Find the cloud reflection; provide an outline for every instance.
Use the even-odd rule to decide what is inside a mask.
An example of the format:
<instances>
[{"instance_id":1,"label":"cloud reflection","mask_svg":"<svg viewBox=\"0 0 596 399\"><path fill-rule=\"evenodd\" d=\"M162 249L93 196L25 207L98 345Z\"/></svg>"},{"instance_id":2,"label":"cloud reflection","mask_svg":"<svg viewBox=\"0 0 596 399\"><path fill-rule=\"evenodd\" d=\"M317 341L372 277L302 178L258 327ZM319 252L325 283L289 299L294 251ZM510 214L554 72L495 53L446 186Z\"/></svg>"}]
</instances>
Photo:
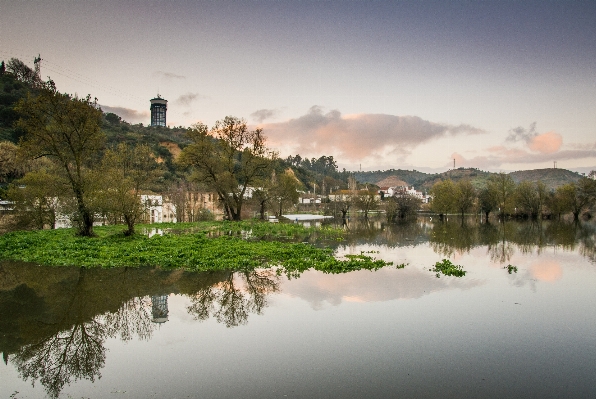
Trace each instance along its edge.
<instances>
[{"instance_id":1,"label":"cloud reflection","mask_svg":"<svg viewBox=\"0 0 596 399\"><path fill-rule=\"evenodd\" d=\"M373 273L369 271L357 271L349 273L336 275L329 275L314 271L308 271L301 275L299 279L293 280L291 284L284 284L282 292L291 296L300 298L306 301L316 310L323 309L326 303L336 306L344 302L381 302L402 299L416 299L437 291L453 289L460 289L464 290L481 285L482 281L467 279L456 279L436 278L434 273L412 267L403 269L384 268Z\"/></svg>"}]
</instances>

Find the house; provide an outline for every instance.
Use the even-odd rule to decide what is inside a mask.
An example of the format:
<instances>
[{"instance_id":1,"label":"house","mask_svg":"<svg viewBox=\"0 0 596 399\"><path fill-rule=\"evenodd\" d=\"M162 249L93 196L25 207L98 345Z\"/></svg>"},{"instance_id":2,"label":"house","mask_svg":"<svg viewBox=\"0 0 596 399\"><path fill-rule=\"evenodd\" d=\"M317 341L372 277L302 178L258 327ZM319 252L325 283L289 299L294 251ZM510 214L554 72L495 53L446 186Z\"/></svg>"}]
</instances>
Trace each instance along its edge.
<instances>
[{"instance_id":1,"label":"house","mask_svg":"<svg viewBox=\"0 0 596 399\"><path fill-rule=\"evenodd\" d=\"M396 187L389 187L386 192L388 196L393 196L410 195L418 198L424 203L429 203L431 199L430 196L418 190L415 190L414 186L400 186Z\"/></svg>"}]
</instances>

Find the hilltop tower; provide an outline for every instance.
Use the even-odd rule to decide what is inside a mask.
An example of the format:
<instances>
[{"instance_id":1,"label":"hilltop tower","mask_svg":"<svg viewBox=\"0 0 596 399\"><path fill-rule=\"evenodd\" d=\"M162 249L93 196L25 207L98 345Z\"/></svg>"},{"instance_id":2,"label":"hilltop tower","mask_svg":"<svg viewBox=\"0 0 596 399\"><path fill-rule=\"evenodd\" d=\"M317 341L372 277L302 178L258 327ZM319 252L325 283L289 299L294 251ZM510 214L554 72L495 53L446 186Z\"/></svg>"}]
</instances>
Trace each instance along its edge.
<instances>
[{"instance_id":1,"label":"hilltop tower","mask_svg":"<svg viewBox=\"0 0 596 399\"><path fill-rule=\"evenodd\" d=\"M163 99L158 93L157 97L150 100L151 106L150 105L151 115L151 126L161 126L166 127L166 118L167 104L167 100Z\"/></svg>"}]
</instances>

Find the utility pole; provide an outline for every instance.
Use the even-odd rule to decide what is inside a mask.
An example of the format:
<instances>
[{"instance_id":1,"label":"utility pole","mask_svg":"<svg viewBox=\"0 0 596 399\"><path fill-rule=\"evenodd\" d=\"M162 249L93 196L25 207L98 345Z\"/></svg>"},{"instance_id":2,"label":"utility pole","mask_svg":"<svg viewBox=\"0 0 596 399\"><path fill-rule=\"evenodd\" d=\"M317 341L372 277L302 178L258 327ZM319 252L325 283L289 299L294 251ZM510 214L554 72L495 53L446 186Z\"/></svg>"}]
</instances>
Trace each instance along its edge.
<instances>
[{"instance_id":1,"label":"utility pole","mask_svg":"<svg viewBox=\"0 0 596 399\"><path fill-rule=\"evenodd\" d=\"M455 161L457 160L453 159L453 169L455 169Z\"/></svg>"}]
</instances>

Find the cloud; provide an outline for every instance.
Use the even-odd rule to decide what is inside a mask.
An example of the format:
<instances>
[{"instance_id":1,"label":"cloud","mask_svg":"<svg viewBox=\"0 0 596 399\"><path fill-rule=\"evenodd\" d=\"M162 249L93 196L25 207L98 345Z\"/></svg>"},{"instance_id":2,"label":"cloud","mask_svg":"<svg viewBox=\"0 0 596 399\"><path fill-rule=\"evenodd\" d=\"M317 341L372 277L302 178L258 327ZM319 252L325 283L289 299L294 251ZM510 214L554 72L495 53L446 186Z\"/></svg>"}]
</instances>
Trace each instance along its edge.
<instances>
[{"instance_id":1,"label":"cloud","mask_svg":"<svg viewBox=\"0 0 596 399\"><path fill-rule=\"evenodd\" d=\"M458 166L470 167L474 167L482 169L497 168L504 164L527 164L551 162L555 160L557 161L574 160L596 158L596 149L592 148L581 150L573 149L549 153L545 152L532 153L523 149L505 147L505 146L487 148L488 155L478 156L468 159L458 153L453 153L449 159L455 158ZM452 165L451 160L445 163L446 168Z\"/></svg>"},{"instance_id":2,"label":"cloud","mask_svg":"<svg viewBox=\"0 0 596 399\"><path fill-rule=\"evenodd\" d=\"M106 113L113 113L121 117L125 121L131 123L148 123L150 118L150 111L138 111L138 110L121 107L114 107L105 105L101 105L101 109Z\"/></svg>"},{"instance_id":3,"label":"cloud","mask_svg":"<svg viewBox=\"0 0 596 399\"><path fill-rule=\"evenodd\" d=\"M529 141L528 146L531 150L542 153L549 154L556 152L561 148L562 144L562 136L557 133L553 132L548 132L543 134L535 136Z\"/></svg>"},{"instance_id":4,"label":"cloud","mask_svg":"<svg viewBox=\"0 0 596 399\"><path fill-rule=\"evenodd\" d=\"M163 78L161 79L170 80L182 80L186 79L186 77L182 75L175 74L175 73L161 71L157 71L152 74L153 77Z\"/></svg>"},{"instance_id":5,"label":"cloud","mask_svg":"<svg viewBox=\"0 0 596 399\"><path fill-rule=\"evenodd\" d=\"M181 105L188 106L193 102L198 99L201 99L205 97L203 96L202 96L198 93L192 93L188 92L190 93L183 94L177 98L174 102Z\"/></svg>"},{"instance_id":6,"label":"cloud","mask_svg":"<svg viewBox=\"0 0 596 399\"><path fill-rule=\"evenodd\" d=\"M553 131L542 134L539 134L536 129L536 121L530 125L529 129L526 129L521 126L510 130L506 141L511 142L516 142L523 141L531 151L547 154L551 154L556 152L561 148L563 140L561 135Z\"/></svg>"},{"instance_id":7,"label":"cloud","mask_svg":"<svg viewBox=\"0 0 596 399\"><path fill-rule=\"evenodd\" d=\"M509 134L506 140L510 142L524 141L528 142L539 133L536 132L536 122L533 122L530 126L528 130L520 126L512 129L509 132Z\"/></svg>"},{"instance_id":8,"label":"cloud","mask_svg":"<svg viewBox=\"0 0 596 399\"><path fill-rule=\"evenodd\" d=\"M318 310L325 308L327 304L334 306L339 305L343 302L382 302L403 299L420 298L441 290L468 289L482 285L481 281L437 279L434 274L413 268L399 271L392 269L385 268L373 273L360 271L337 275L331 275L319 273L305 273L291 285L284 287L283 292L288 295L301 298L309 303L313 309Z\"/></svg>"},{"instance_id":9,"label":"cloud","mask_svg":"<svg viewBox=\"0 0 596 399\"><path fill-rule=\"evenodd\" d=\"M264 120L273 118L274 117L279 113L279 110L275 109L260 109L250 114L251 118L261 124Z\"/></svg>"},{"instance_id":10,"label":"cloud","mask_svg":"<svg viewBox=\"0 0 596 399\"><path fill-rule=\"evenodd\" d=\"M340 156L348 160L354 161L372 157L402 157L410 153L414 147L430 140L450 135L480 134L486 131L468 125L455 126L427 121L415 116L399 116L383 114L360 114L343 116L337 109L325 113L321 107L313 106L305 115L285 122L261 125L272 146L286 148L305 156L325 154Z\"/></svg>"}]
</instances>

